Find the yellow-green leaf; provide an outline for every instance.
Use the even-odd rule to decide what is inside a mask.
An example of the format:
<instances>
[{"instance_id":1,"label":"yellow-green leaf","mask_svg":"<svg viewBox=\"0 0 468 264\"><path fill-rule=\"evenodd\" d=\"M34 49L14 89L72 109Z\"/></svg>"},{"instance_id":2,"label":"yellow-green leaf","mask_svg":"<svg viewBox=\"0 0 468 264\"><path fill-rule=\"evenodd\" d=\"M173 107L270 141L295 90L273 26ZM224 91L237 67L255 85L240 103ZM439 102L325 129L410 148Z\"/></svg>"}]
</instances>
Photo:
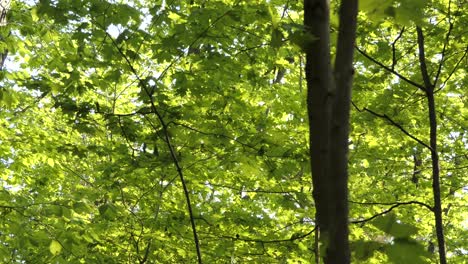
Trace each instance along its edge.
<instances>
[{"instance_id":1,"label":"yellow-green leaf","mask_svg":"<svg viewBox=\"0 0 468 264\"><path fill-rule=\"evenodd\" d=\"M52 240L49 247L50 252L54 255L58 255L62 251L62 247L60 243L58 241L54 240Z\"/></svg>"}]
</instances>

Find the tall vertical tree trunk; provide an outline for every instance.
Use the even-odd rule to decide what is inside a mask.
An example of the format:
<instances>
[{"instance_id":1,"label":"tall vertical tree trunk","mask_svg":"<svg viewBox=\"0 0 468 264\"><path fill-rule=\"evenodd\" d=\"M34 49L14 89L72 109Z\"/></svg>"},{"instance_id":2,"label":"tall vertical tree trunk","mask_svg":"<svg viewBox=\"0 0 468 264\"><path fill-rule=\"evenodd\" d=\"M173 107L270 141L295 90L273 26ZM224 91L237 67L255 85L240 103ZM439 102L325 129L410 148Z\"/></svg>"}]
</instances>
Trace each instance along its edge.
<instances>
[{"instance_id":1,"label":"tall vertical tree trunk","mask_svg":"<svg viewBox=\"0 0 468 264\"><path fill-rule=\"evenodd\" d=\"M306 30L316 38L306 49L306 60L305 71L307 83L307 100L310 135L310 149L313 186L313 196L315 201L316 213L316 219L320 235L322 237L327 236L325 234L328 230L330 211L328 202L331 191L331 187L329 182L327 169L329 152L329 122L331 115L331 105L329 96L335 87L331 73L329 34L329 8L327 0L304 0L304 22Z\"/></svg>"},{"instance_id":2,"label":"tall vertical tree trunk","mask_svg":"<svg viewBox=\"0 0 468 264\"><path fill-rule=\"evenodd\" d=\"M348 173L347 168L348 152L349 116L353 70L352 63L357 21L356 20L358 8L357 0L343 1L340 6L340 23L334 70L332 71L330 55L329 25L329 4L327 0L304 0L304 24L307 31L317 39L306 47L306 77L308 89L307 98L310 135L310 151L313 183L314 187L313 195L315 202L317 227L319 231L320 240L325 247L323 259L325 263L350 263L350 257L348 237Z\"/></svg>"},{"instance_id":3,"label":"tall vertical tree trunk","mask_svg":"<svg viewBox=\"0 0 468 264\"><path fill-rule=\"evenodd\" d=\"M432 184L434 204L434 213L436 233L438 244L439 258L441 264L446 264L447 262L446 258L445 241L443 226L441 193L440 186L440 181L439 158L437 147L437 121L435 104L434 89L438 78L437 76L432 84L427 68L426 63L423 30L419 27L417 27L417 32L418 46L420 69L428 102L428 107L430 130L430 143L432 167Z\"/></svg>"}]
</instances>

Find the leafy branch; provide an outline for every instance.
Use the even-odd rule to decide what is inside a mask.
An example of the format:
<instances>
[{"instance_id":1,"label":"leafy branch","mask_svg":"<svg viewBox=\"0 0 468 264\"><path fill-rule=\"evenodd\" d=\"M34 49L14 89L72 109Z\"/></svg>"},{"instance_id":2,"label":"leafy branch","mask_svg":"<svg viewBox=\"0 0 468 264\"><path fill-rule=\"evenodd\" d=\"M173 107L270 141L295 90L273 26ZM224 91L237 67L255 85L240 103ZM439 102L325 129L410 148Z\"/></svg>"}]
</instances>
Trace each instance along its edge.
<instances>
[{"instance_id":1,"label":"leafy branch","mask_svg":"<svg viewBox=\"0 0 468 264\"><path fill-rule=\"evenodd\" d=\"M407 78L395 70L385 65L374 58L367 53L356 46L355 49L362 55L371 61L387 71L395 75L406 82L418 88L423 91L425 91L425 86L421 84L419 84Z\"/></svg>"},{"instance_id":2,"label":"leafy branch","mask_svg":"<svg viewBox=\"0 0 468 264\"><path fill-rule=\"evenodd\" d=\"M197 255L198 263L201 264L202 260L199 242L191 203L190 198L189 192L184 176L181 166L179 162L170 138L168 131L168 126L166 122L161 114L158 110L153 99L151 89L147 85L142 79L130 60L130 58L125 54L121 48L116 42L109 34L104 28L103 26L96 22L96 23L105 33L111 40L114 46L122 57L126 62L130 70L138 81L139 85L145 92L150 99L150 106L153 113L155 114L161 125L164 136L164 140L168 148L175 167L182 185L186 201L194 239ZM175 61L173 61L163 72L159 78L164 75L164 74Z\"/></svg>"},{"instance_id":3,"label":"leafy branch","mask_svg":"<svg viewBox=\"0 0 468 264\"><path fill-rule=\"evenodd\" d=\"M467 45L463 54L457 62L453 68L450 72L445 80L439 89L439 90L443 88L451 77L456 71L460 65L461 63L465 58L468 54L468 45Z\"/></svg>"}]
</instances>

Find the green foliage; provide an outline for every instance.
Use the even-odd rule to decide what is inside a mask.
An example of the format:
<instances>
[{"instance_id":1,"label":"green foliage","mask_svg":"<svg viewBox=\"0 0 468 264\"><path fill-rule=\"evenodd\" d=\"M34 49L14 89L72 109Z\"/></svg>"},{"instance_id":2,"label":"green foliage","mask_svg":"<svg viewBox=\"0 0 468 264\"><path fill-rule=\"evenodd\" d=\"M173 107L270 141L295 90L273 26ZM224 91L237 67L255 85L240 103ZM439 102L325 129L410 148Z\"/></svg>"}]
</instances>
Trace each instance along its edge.
<instances>
[{"instance_id":1,"label":"green foliage","mask_svg":"<svg viewBox=\"0 0 468 264\"><path fill-rule=\"evenodd\" d=\"M174 156L183 174L190 198L204 263L311 263L314 259L314 203L312 199L308 144L303 48L316 38L305 34L302 25L302 1L134 1L130 5L119 1L92 0L74 1L12 1L8 24L0 29L0 50L8 49L8 60L1 75L0 104L0 216L0 263L142 263L147 255L147 263L195 263L196 253L186 200ZM426 54L429 73L436 74L450 22L454 24L441 68L436 97L439 129L444 217L450 262L464 262L468 235L466 229L467 144L466 45L467 6L452 2L450 20L447 14L449 1L408 1L362 1L357 46L377 60L417 83L421 83L415 40L415 24L423 26L426 33ZM349 156L351 221L367 219L387 209L396 202L415 201L432 205L430 152L383 119L366 112L364 108L390 117L417 138L428 143L427 107L424 93L357 53ZM425 245L435 242L432 212L420 205L406 204L394 208L392 212L351 226L353 263L434 263L437 258ZM413 182L416 153L421 161L417 183ZM402 29L405 24L404 34L396 41ZM281 70L284 75L275 83Z\"/></svg>"},{"instance_id":2,"label":"green foliage","mask_svg":"<svg viewBox=\"0 0 468 264\"><path fill-rule=\"evenodd\" d=\"M372 224L387 234L392 236L397 239L405 239L417 233L417 228L409 224L401 223L401 221L397 220L396 215L392 213L390 213L373 221Z\"/></svg>"},{"instance_id":3,"label":"green foliage","mask_svg":"<svg viewBox=\"0 0 468 264\"><path fill-rule=\"evenodd\" d=\"M425 23L424 21L425 15L424 11L430 1L424 0L394 0L390 1L362 0L360 2L360 9L366 13L372 20L381 20L387 17L393 17L397 23L404 25L411 25L412 22L418 25Z\"/></svg>"},{"instance_id":4,"label":"green foliage","mask_svg":"<svg viewBox=\"0 0 468 264\"><path fill-rule=\"evenodd\" d=\"M399 238L394 240L394 243L386 248L386 252L387 252L389 259L392 263L400 263L404 262L415 263L431 263L431 261L427 258L431 256L424 247L416 241L409 239L403 239Z\"/></svg>"}]
</instances>

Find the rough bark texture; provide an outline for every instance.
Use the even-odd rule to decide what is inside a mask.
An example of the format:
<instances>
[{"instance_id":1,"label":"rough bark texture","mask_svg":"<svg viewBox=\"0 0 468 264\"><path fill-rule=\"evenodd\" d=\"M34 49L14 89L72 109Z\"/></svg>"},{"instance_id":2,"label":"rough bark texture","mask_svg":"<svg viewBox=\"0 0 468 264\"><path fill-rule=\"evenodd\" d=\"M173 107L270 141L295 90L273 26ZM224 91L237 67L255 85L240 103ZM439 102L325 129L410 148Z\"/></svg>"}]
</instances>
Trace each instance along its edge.
<instances>
[{"instance_id":1,"label":"rough bark texture","mask_svg":"<svg viewBox=\"0 0 468 264\"><path fill-rule=\"evenodd\" d=\"M340 23L334 72L331 66L329 32L329 8L327 0L304 0L304 22L306 30L317 39L306 47L306 77L308 89L307 98L310 135L310 149L313 185L314 189L313 194L316 210L316 219L319 231L320 239L325 247L323 259L325 263L350 263L350 257L348 237L348 174L347 169L348 153L349 114L351 99L351 92L353 73L353 54L356 31L357 0L343 1L340 6Z\"/></svg>"}]
</instances>

